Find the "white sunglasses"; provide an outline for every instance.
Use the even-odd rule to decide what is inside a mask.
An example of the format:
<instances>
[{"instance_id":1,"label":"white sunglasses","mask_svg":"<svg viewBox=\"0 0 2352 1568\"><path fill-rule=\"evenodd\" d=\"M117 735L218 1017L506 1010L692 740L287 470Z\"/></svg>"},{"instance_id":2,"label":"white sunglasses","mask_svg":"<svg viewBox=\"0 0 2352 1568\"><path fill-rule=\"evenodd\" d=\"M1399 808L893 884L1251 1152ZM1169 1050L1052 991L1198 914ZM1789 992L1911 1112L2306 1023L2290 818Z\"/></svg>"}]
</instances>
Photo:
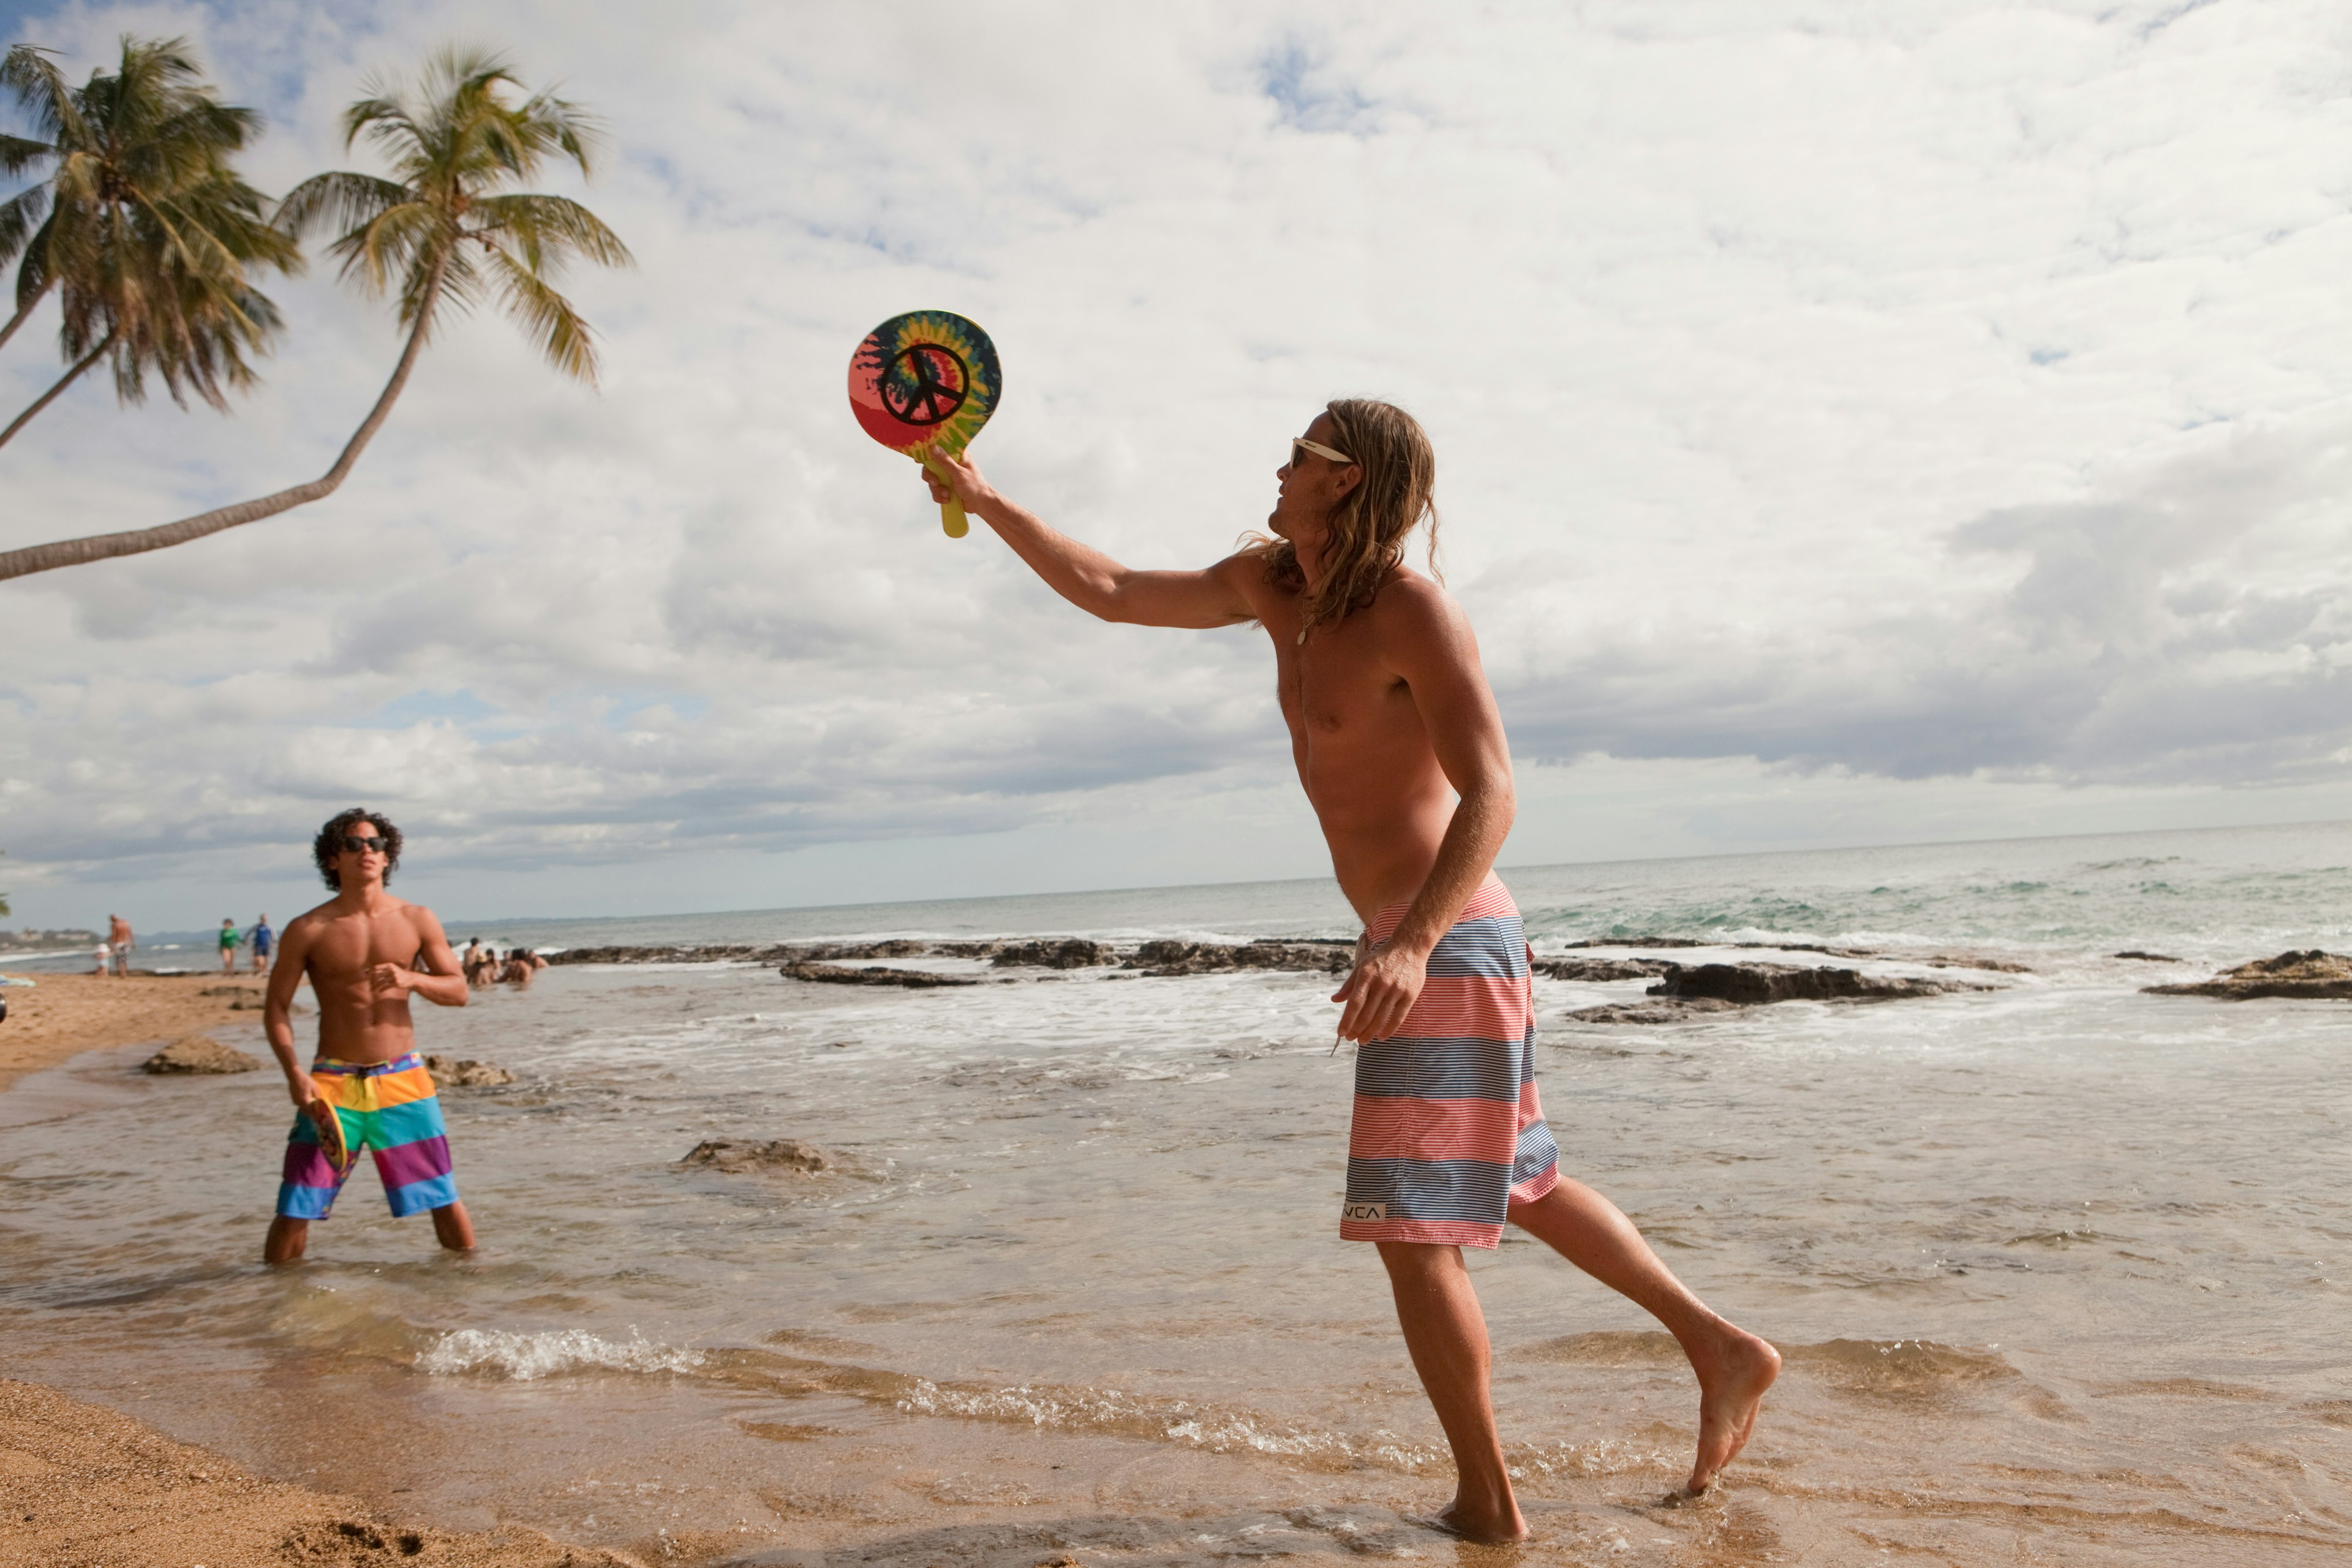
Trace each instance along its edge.
<instances>
[{"instance_id":1,"label":"white sunglasses","mask_svg":"<svg viewBox=\"0 0 2352 1568\"><path fill-rule=\"evenodd\" d=\"M1316 454L1337 463L1351 464L1356 460L1331 447L1304 437L1293 437L1290 465L1295 467L1298 461L1298 455L1301 449Z\"/></svg>"}]
</instances>

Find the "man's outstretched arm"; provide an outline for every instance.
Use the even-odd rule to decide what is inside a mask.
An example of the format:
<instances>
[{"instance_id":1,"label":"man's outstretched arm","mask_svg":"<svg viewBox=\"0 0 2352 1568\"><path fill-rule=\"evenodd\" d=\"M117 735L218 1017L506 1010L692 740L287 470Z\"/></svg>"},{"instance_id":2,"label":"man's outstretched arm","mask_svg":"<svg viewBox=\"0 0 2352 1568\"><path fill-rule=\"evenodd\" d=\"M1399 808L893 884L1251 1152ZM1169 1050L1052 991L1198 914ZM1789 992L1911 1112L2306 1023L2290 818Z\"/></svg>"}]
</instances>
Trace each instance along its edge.
<instances>
[{"instance_id":1,"label":"man's outstretched arm","mask_svg":"<svg viewBox=\"0 0 2352 1568\"><path fill-rule=\"evenodd\" d=\"M1252 620L1255 616L1239 589L1232 559L1202 571L1138 571L1126 567L1101 552L1058 532L993 489L969 458L950 457L934 448L934 463L953 480L953 496L970 515L981 518L1052 588L1075 605L1108 622L1204 630ZM926 472L935 501L949 500L949 489L929 468Z\"/></svg>"}]
</instances>

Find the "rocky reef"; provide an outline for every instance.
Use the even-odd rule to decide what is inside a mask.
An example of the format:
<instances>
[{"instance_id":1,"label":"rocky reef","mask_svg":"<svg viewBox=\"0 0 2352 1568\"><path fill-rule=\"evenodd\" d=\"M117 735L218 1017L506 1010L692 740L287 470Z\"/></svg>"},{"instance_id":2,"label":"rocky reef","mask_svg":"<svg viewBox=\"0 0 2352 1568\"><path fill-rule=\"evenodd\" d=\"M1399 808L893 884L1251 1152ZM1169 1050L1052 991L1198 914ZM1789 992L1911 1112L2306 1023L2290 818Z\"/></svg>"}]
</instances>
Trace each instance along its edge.
<instances>
[{"instance_id":1,"label":"rocky reef","mask_svg":"<svg viewBox=\"0 0 2352 1568\"><path fill-rule=\"evenodd\" d=\"M1661 962L1658 982L1646 988L1646 995L1659 1000L1610 1005L1570 1012L1568 1018L1585 1023L1656 1025L1782 1001L1880 1002L1999 989L1987 983L1867 974L1851 968L1743 962L1689 965ZM1633 978L1611 973L1595 978Z\"/></svg>"},{"instance_id":2,"label":"rocky reef","mask_svg":"<svg viewBox=\"0 0 2352 1568\"><path fill-rule=\"evenodd\" d=\"M191 1036L173 1042L142 1063L142 1071L155 1075L202 1075L240 1073L259 1069L264 1064L261 1059L204 1036Z\"/></svg>"},{"instance_id":3,"label":"rocky reef","mask_svg":"<svg viewBox=\"0 0 2352 1568\"><path fill-rule=\"evenodd\" d=\"M1137 948L1125 965L1159 978L1243 970L1263 970L1345 974L1353 965L1353 943L1339 941L1284 941L1265 939L1237 944L1202 942L1161 939L1146 942Z\"/></svg>"},{"instance_id":4,"label":"rocky reef","mask_svg":"<svg viewBox=\"0 0 2352 1568\"><path fill-rule=\"evenodd\" d=\"M813 1174L844 1168L846 1163L839 1154L794 1138L766 1141L709 1140L698 1144L677 1163L734 1174L774 1170Z\"/></svg>"},{"instance_id":5,"label":"rocky reef","mask_svg":"<svg viewBox=\"0 0 2352 1568\"><path fill-rule=\"evenodd\" d=\"M2284 952L2273 958L2252 961L2222 972L2210 981L2144 987L2146 994L2203 996L2237 1001L2263 998L2352 998L2352 958L2315 949Z\"/></svg>"},{"instance_id":6,"label":"rocky reef","mask_svg":"<svg viewBox=\"0 0 2352 1568\"><path fill-rule=\"evenodd\" d=\"M515 1082L515 1076L511 1071L495 1064L472 1058L455 1058L436 1054L425 1056L425 1065L437 1089L496 1086Z\"/></svg>"},{"instance_id":7,"label":"rocky reef","mask_svg":"<svg viewBox=\"0 0 2352 1568\"><path fill-rule=\"evenodd\" d=\"M820 984L890 986L912 989L971 986L980 984L976 977L874 965L854 968L835 964L799 960L780 965L780 973L787 978Z\"/></svg>"}]
</instances>

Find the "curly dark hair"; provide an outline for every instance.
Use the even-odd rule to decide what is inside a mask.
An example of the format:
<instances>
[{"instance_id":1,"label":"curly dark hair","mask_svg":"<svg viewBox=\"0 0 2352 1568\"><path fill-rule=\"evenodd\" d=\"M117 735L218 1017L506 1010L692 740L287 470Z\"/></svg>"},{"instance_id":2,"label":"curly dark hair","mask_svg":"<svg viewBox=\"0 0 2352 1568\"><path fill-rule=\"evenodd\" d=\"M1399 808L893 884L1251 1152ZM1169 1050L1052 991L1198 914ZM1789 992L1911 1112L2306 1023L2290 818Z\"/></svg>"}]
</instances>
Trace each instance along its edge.
<instances>
[{"instance_id":1,"label":"curly dark hair","mask_svg":"<svg viewBox=\"0 0 2352 1568\"><path fill-rule=\"evenodd\" d=\"M333 864L342 850L341 838L362 823L372 826L386 845L385 883L389 882L399 863L404 838L395 826L381 814L355 807L341 813L325 823L313 842L314 861L328 889L340 890L340 880Z\"/></svg>"}]
</instances>

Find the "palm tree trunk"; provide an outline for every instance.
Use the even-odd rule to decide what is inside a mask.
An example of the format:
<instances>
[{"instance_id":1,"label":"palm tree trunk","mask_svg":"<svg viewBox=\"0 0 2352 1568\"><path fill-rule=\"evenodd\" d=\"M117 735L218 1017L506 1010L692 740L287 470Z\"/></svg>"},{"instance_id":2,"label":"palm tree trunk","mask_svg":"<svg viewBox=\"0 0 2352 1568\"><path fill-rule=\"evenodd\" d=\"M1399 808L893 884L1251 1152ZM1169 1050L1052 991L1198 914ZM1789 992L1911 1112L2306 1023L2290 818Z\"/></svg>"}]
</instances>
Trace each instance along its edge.
<instances>
[{"instance_id":1,"label":"palm tree trunk","mask_svg":"<svg viewBox=\"0 0 2352 1568\"><path fill-rule=\"evenodd\" d=\"M424 295L424 304L395 369L370 413L327 473L309 483L150 529L89 536L0 552L0 580L169 547L283 512L333 493L347 476L364 448L384 422L406 382L430 331L444 268L437 262Z\"/></svg>"},{"instance_id":2,"label":"palm tree trunk","mask_svg":"<svg viewBox=\"0 0 2352 1568\"><path fill-rule=\"evenodd\" d=\"M19 430L98 362L112 345L116 335L110 332L105 339L4 429L0 429L0 446L5 446Z\"/></svg>"},{"instance_id":3,"label":"palm tree trunk","mask_svg":"<svg viewBox=\"0 0 2352 1568\"><path fill-rule=\"evenodd\" d=\"M9 320L4 328L0 328L0 348L4 348L54 286L54 278L43 283L31 300L26 301Z\"/></svg>"}]
</instances>

